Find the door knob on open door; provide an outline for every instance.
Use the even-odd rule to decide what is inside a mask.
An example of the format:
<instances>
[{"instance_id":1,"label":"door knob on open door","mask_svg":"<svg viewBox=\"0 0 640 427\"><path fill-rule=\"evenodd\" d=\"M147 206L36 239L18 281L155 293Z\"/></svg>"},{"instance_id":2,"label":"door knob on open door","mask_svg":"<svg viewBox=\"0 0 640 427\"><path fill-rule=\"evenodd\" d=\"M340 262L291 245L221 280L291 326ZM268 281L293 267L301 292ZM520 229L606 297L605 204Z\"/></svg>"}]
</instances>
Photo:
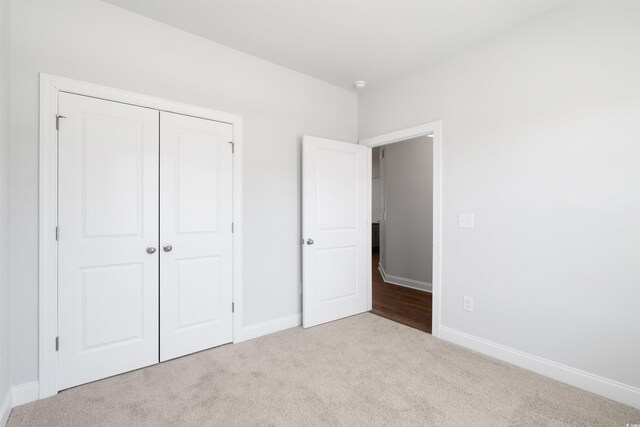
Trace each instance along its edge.
<instances>
[{"instance_id":1,"label":"door knob on open door","mask_svg":"<svg viewBox=\"0 0 640 427\"><path fill-rule=\"evenodd\" d=\"M308 245L312 245L314 244L314 240L309 238L309 240L308 238L306 242Z\"/></svg>"},{"instance_id":2,"label":"door knob on open door","mask_svg":"<svg viewBox=\"0 0 640 427\"><path fill-rule=\"evenodd\" d=\"M166 252L170 252L172 249L172 245L170 244L166 244L168 245L163 246L163 251Z\"/></svg>"}]
</instances>

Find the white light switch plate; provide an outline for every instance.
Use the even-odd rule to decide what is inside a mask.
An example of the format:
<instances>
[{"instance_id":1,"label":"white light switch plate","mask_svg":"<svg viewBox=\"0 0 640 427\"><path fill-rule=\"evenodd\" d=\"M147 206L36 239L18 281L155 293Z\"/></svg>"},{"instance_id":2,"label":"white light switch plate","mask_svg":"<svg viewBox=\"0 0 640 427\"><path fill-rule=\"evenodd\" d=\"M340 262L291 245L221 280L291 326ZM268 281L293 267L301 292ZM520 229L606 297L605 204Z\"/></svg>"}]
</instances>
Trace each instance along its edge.
<instances>
[{"instance_id":1,"label":"white light switch plate","mask_svg":"<svg viewBox=\"0 0 640 427\"><path fill-rule=\"evenodd\" d=\"M459 216L459 228L474 228L474 214L472 213L460 213Z\"/></svg>"}]
</instances>

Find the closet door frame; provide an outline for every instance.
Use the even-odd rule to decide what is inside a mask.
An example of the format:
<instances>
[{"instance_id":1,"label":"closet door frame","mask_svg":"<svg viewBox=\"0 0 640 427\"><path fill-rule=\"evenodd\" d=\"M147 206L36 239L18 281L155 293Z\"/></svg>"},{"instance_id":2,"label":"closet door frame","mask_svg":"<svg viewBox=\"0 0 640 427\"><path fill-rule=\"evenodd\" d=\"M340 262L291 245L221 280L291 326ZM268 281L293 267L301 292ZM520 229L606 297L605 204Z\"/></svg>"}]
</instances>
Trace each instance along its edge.
<instances>
[{"instance_id":1,"label":"closet door frame","mask_svg":"<svg viewBox=\"0 0 640 427\"><path fill-rule=\"evenodd\" d=\"M242 266L243 219L242 200L243 123L241 116L196 106L61 77L40 73L39 134L39 371L38 394L40 399L55 395L59 392L57 375L58 315L58 249L57 245L58 229L58 125L64 126L64 118L58 118L58 99L61 92L76 94L158 110L227 123L233 125L233 215L232 286L234 309L233 314L233 343L243 341Z\"/></svg>"}]
</instances>

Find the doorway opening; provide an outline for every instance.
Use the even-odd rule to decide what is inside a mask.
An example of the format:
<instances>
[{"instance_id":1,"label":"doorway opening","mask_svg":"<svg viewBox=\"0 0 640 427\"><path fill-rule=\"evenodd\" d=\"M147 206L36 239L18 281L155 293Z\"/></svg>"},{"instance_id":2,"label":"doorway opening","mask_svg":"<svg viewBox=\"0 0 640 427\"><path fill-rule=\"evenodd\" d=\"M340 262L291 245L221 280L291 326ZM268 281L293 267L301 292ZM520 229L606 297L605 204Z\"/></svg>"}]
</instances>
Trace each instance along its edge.
<instances>
[{"instance_id":1,"label":"doorway opening","mask_svg":"<svg viewBox=\"0 0 640 427\"><path fill-rule=\"evenodd\" d=\"M371 148L371 157L369 179L371 219L371 297L369 309L372 313L423 331L438 337L440 332L441 271L442 151L442 123L437 121L361 140L360 144Z\"/></svg>"},{"instance_id":2,"label":"doorway opening","mask_svg":"<svg viewBox=\"0 0 640 427\"><path fill-rule=\"evenodd\" d=\"M372 309L373 313L428 333L432 332L432 269L433 225L433 135L426 135L372 149Z\"/></svg>"}]
</instances>

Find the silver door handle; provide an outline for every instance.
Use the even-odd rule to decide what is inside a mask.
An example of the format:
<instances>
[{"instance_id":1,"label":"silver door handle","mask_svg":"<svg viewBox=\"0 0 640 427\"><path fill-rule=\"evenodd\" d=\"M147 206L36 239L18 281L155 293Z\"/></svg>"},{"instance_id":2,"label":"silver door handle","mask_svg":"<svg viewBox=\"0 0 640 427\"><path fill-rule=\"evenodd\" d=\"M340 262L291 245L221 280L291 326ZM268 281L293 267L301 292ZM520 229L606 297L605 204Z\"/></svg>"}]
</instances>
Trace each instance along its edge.
<instances>
[{"instance_id":1,"label":"silver door handle","mask_svg":"<svg viewBox=\"0 0 640 427\"><path fill-rule=\"evenodd\" d=\"M154 254L156 252L156 248L151 246L150 246L146 248L146 252L149 254Z\"/></svg>"},{"instance_id":2,"label":"silver door handle","mask_svg":"<svg viewBox=\"0 0 640 427\"><path fill-rule=\"evenodd\" d=\"M309 240L308 238L306 242L307 244L308 245L312 245L314 244L314 240L309 238Z\"/></svg>"},{"instance_id":3,"label":"silver door handle","mask_svg":"<svg viewBox=\"0 0 640 427\"><path fill-rule=\"evenodd\" d=\"M166 252L170 252L172 249L172 245L170 244L168 244L163 246L163 251Z\"/></svg>"}]
</instances>

